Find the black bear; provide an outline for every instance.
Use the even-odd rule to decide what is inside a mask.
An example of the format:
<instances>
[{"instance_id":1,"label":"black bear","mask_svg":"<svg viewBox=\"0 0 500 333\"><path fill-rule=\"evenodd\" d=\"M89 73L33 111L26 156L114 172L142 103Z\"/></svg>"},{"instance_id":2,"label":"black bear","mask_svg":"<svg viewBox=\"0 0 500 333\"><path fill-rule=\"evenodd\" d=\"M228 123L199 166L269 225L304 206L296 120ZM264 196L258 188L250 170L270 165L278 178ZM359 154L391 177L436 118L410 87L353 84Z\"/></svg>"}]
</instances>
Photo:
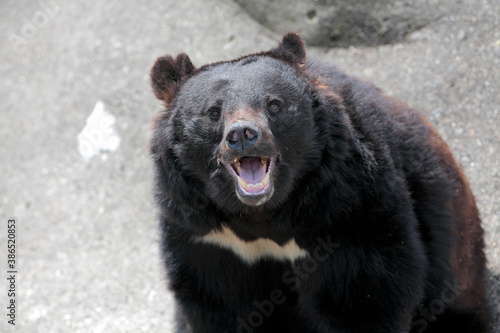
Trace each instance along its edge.
<instances>
[{"instance_id":1,"label":"black bear","mask_svg":"<svg viewBox=\"0 0 500 333\"><path fill-rule=\"evenodd\" d=\"M275 49L196 68L186 54L159 57L151 71L151 82L156 97L165 103L165 109L155 118L151 147L155 171L155 198L160 210L162 250L170 284L177 302L177 331L210 333L291 332L393 333L412 332L487 332L489 322L483 282L486 269L481 221L468 182L447 146L435 130L419 113L400 102L384 95L375 86L344 74L335 67L306 56L304 43L297 34L289 33Z\"/></svg>"}]
</instances>

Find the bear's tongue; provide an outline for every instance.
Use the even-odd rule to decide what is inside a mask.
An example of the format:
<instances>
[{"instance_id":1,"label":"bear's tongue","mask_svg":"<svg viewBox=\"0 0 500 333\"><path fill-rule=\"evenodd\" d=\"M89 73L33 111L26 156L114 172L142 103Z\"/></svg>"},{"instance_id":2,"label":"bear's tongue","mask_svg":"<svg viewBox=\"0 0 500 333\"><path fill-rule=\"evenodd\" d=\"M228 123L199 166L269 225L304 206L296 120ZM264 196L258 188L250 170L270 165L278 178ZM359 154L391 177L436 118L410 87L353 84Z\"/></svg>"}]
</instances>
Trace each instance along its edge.
<instances>
[{"instance_id":1,"label":"bear's tongue","mask_svg":"<svg viewBox=\"0 0 500 333\"><path fill-rule=\"evenodd\" d=\"M241 179L248 183L253 184L257 183L265 177L266 173L266 168L262 165L260 157L243 157L240 159L241 169L239 175Z\"/></svg>"}]
</instances>

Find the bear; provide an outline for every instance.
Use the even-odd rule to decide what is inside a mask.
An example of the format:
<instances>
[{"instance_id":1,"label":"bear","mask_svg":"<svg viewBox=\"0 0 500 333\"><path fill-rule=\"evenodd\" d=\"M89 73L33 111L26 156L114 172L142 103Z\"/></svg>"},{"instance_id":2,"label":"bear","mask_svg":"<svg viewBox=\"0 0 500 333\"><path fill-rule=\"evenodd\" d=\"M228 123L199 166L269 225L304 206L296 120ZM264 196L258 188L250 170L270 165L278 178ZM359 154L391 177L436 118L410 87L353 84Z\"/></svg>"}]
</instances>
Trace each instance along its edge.
<instances>
[{"instance_id":1,"label":"bear","mask_svg":"<svg viewBox=\"0 0 500 333\"><path fill-rule=\"evenodd\" d=\"M489 314L484 285L486 262L481 221L468 181L446 144L433 127L418 111L387 95L372 84L344 73L336 67L306 55L305 44L297 33L288 33L274 49L196 68L187 54L165 55L157 59L150 72L152 90L165 107L154 118L150 147L154 168L154 194L160 222L161 250L169 287L175 296L177 332L203 333L298 332L414 333L447 332L481 333L490 331Z\"/></svg>"}]
</instances>

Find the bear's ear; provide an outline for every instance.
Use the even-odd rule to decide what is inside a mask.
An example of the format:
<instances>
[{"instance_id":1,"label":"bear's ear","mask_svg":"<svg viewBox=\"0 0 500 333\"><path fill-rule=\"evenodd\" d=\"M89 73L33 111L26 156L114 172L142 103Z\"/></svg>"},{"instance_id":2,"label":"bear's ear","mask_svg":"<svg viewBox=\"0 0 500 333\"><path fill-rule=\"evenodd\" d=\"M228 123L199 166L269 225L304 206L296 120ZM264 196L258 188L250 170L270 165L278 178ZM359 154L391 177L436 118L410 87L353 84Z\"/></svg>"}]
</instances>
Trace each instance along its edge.
<instances>
[{"instance_id":1,"label":"bear's ear","mask_svg":"<svg viewBox=\"0 0 500 333\"><path fill-rule=\"evenodd\" d=\"M287 33L283 38L281 42L278 47L273 49L269 51L269 54L277 58L296 66L303 67L306 62L306 54L305 45L301 37L296 33Z\"/></svg>"},{"instance_id":2,"label":"bear's ear","mask_svg":"<svg viewBox=\"0 0 500 333\"><path fill-rule=\"evenodd\" d=\"M168 55L158 58L152 68L150 74L151 84L154 94L158 99L163 101L168 105L173 99L180 88L180 84L184 78L194 72L195 68L187 54L181 53L174 59L172 56Z\"/></svg>"}]
</instances>

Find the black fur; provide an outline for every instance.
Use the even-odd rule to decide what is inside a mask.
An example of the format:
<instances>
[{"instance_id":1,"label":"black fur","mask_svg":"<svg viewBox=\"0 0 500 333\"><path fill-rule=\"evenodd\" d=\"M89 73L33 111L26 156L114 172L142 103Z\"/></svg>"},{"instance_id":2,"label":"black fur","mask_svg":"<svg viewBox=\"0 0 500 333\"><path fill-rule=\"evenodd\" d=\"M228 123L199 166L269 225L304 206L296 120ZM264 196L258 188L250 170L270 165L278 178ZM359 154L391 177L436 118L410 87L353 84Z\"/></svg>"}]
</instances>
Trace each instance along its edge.
<instances>
[{"instance_id":1,"label":"black fur","mask_svg":"<svg viewBox=\"0 0 500 333\"><path fill-rule=\"evenodd\" d=\"M298 35L288 33L277 48L231 61L213 64L196 69L186 55L161 57L152 69L152 83L156 96L165 102L167 108L155 120L151 149L155 167L155 195L160 211L163 253L171 287L178 301L178 332L368 332L487 332L487 314L484 297L485 258L483 252L483 234L478 213L466 179L444 142L418 112L384 95L375 87L343 73L331 66L305 56L304 44ZM232 120L243 115L257 121L263 121L267 137L243 154L250 156L277 156L272 178L273 194L262 204L236 196L235 181L224 165L241 156L224 146L225 130ZM281 246L293 238L310 256L292 262L264 258L253 264L247 263L227 249L193 240L225 225L246 241L267 237ZM279 100L280 110L275 114L268 110L269 100ZM222 117L217 120L209 117L210 110L218 110Z\"/></svg>"}]
</instances>

